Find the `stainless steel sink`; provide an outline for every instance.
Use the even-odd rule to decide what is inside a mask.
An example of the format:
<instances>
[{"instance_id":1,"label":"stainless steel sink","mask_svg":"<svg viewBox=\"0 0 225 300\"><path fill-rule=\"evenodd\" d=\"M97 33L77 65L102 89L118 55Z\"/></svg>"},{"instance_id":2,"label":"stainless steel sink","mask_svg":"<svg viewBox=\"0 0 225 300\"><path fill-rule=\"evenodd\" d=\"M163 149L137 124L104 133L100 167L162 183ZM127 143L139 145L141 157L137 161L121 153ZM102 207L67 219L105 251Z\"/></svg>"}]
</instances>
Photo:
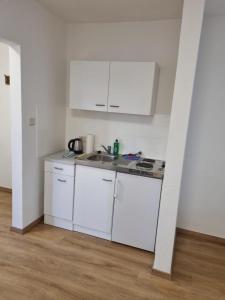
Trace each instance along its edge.
<instances>
[{"instance_id":1,"label":"stainless steel sink","mask_svg":"<svg viewBox=\"0 0 225 300\"><path fill-rule=\"evenodd\" d=\"M87 158L87 160L93 161L112 162L116 159L116 157L112 155L102 154L94 154Z\"/></svg>"}]
</instances>

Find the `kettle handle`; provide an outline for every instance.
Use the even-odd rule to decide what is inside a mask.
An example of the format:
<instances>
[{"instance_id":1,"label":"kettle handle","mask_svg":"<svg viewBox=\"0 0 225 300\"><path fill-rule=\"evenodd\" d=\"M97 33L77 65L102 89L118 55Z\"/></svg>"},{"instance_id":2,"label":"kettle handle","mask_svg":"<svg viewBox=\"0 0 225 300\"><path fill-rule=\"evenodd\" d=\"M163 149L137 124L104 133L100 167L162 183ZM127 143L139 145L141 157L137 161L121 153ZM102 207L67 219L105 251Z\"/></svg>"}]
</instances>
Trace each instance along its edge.
<instances>
[{"instance_id":1,"label":"kettle handle","mask_svg":"<svg viewBox=\"0 0 225 300\"><path fill-rule=\"evenodd\" d=\"M70 140L68 144L68 148L70 151L74 151L74 146L75 140L73 139L74 140Z\"/></svg>"}]
</instances>

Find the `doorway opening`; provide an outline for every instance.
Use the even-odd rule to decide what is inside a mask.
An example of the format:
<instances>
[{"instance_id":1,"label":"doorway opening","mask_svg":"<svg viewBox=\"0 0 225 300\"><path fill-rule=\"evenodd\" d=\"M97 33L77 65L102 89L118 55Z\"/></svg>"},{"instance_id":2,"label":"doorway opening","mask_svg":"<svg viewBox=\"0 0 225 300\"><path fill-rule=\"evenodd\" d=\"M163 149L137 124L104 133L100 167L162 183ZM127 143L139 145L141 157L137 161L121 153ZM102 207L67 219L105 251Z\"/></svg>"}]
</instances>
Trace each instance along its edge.
<instances>
[{"instance_id":1,"label":"doorway opening","mask_svg":"<svg viewBox=\"0 0 225 300\"><path fill-rule=\"evenodd\" d=\"M0 39L0 207L0 226L22 228L23 224L22 203L22 110L21 87L21 62L20 47L13 43Z\"/></svg>"}]
</instances>

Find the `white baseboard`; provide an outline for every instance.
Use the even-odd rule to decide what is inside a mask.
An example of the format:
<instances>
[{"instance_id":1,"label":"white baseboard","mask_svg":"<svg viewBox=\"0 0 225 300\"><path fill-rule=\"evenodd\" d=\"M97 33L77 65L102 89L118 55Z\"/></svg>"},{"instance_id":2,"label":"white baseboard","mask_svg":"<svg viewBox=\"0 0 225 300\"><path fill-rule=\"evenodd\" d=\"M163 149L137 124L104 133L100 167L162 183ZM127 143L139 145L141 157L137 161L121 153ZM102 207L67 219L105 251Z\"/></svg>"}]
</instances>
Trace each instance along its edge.
<instances>
[{"instance_id":1,"label":"white baseboard","mask_svg":"<svg viewBox=\"0 0 225 300\"><path fill-rule=\"evenodd\" d=\"M73 226L72 221L70 221L62 219L47 215L45 215L44 218L44 223L50 225L65 229L72 231L73 230Z\"/></svg>"},{"instance_id":2,"label":"white baseboard","mask_svg":"<svg viewBox=\"0 0 225 300\"><path fill-rule=\"evenodd\" d=\"M94 230L87 228L74 224L73 229L75 231L79 232L93 236L101 238L106 240L110 240L111 242L111 234L110 234L103 232Z\"/></svg>"}]
</instances>

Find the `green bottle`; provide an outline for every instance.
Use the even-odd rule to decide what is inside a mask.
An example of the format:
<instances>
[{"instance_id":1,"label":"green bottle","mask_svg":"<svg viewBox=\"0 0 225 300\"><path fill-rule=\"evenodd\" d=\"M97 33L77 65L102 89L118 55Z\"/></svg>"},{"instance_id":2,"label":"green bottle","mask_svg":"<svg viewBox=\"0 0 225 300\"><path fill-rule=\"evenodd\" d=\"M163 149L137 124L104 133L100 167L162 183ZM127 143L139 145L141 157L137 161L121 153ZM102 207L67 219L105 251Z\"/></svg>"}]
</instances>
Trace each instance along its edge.
<instances>
[{"instance_id":1,"label":"green bottle","mask_svg":"<svg viewBox=\"0 0 225 300\"><path fill-rule=\"evenodd\" d=\"M119 142L117 138L114 143L113 150L113 154L116 156L120 155L119 154Z\"/></svg>"}]
</instances>

